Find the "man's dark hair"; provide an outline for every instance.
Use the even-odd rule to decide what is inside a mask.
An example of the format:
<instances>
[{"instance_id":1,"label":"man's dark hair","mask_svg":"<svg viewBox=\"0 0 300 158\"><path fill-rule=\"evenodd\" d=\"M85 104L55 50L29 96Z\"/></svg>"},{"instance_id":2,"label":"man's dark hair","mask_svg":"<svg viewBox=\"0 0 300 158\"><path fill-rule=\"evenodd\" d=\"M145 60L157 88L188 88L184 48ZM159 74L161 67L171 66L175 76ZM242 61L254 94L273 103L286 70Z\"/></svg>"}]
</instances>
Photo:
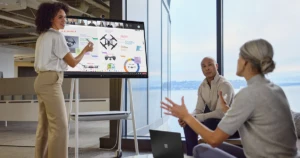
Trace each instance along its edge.
<instances>
[{"instance_id":1,"label":"man's dark hair","mask_svg":"<svg viewBox=\"0 0 300 158\"><path fill-rule=\"evenodd\" d=\"M65 4L60 2L56 2L52 3L46 2L47 3L42 3L39 7L37 11L35 22L36 26L36 30L38 34L40 34L47 31L52 25L51 20L56 16L60 9L64 10L67 15L69 11L68 5Z\"/></svg>"}]
</instances>

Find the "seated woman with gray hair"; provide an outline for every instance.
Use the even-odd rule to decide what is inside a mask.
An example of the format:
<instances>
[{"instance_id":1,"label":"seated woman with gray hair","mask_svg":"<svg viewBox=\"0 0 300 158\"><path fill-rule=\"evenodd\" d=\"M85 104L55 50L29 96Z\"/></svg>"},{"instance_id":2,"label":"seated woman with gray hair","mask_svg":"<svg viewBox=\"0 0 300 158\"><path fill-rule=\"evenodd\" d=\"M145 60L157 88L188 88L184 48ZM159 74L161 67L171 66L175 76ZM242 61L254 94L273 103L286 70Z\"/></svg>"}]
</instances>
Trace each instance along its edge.
<instances>
[{"instance_id":1,"label":"seated woman with gray hair","mask_svg":"<svg viewBox=\"0 0 300 158\"><path fill-rule=\"evenodd\" d=\"M162 108L167 110L166 114L174 116L183 120L209 144L200 144L194 148L194 157L199 158L231 158L236 157L241 158L245 157L249 158L268 157L293 158L297 156L296 140L297 142L295 128L289 104L284 92L279 86L266 79L265 74L272 72L276 66L273 60L274 51L271 44L263 39L248 41L241 47L237 67L237 75L246 79L248 86L240 90L236 95L230 109L226 104L223 97L225 94L219 93L224 111L226 111L226 114L218 125L217 129L213 131L206 127L189 114L185 105L183 96L181 105L174 103L171 99L165 98L169 103L162 102ZM229 136L233 134L237 129L240 135L243 148L236 146L223 143Z\"/></svg>"}]
</instances>

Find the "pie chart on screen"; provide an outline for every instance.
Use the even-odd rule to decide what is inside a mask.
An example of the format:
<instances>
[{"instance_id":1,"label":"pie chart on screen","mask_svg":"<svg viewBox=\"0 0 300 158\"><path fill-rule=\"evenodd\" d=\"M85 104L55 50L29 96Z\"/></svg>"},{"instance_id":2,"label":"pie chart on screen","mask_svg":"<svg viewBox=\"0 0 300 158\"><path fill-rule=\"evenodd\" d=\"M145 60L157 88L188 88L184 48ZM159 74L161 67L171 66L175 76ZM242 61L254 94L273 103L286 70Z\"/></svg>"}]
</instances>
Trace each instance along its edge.
<instances>
[{"instance_id":1,"label":"pie chart on screen","mask_svg":"<svg viewBox=\"0 0 300 158\"><path fill-rule=\"evenodd\" d=\"M139 72L140 66L137 62L136 64L133 58L130 58L126 60L124 64L124 68L125 72Z\"/></svg>"}]
</instances>

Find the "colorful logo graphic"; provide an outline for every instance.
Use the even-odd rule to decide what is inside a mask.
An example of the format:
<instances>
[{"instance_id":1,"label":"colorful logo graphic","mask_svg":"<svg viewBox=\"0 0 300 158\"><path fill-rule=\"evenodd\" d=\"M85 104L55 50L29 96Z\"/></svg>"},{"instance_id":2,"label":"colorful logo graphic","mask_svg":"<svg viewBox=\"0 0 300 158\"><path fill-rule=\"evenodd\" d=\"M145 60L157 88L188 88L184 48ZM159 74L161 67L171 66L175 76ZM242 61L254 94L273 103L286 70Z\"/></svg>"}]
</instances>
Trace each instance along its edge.
<instances>
[{"instance_id":1,"label":"colorful logo graphic","mask_svg":"<svg viewBox=\"0 0 300 158\"><path fill-rule=\"evenodd\" d=\"M115 70L115 65L113 63L109 63L108 65L107 63L107 70Z\"/></svg>"},{"instance_id":2,"label":"colorful logo graphic","mask_svg":"<svg viewBox=\"0 0 300 158\"><path fill-rule=\"evenodd\" d=\"M136 49L136 51L142 51L142 46L137 46Z\"/></svg>"},{"instance_id":3,"label":"colorful logo graphic","mask_svg":"<svg viewBox=\"0 0 300 158\"><path fill-rule=\"evenodd\" d=\"M126 60L124 64L124 68L125 72L139 72L140 66L138 63L137 64L133 58L129 58L131 59Z\"/></svg>"},{"instance_id":4,"label":"colorful logo graphic","mask_svg":"<svg viewBox=\"0 0 300 158\"><path fill-rule=\"evenodd\" d=\"M134 62L137 64L141 64L141 57L134 57Z\"/></svg>"}]
</instances>

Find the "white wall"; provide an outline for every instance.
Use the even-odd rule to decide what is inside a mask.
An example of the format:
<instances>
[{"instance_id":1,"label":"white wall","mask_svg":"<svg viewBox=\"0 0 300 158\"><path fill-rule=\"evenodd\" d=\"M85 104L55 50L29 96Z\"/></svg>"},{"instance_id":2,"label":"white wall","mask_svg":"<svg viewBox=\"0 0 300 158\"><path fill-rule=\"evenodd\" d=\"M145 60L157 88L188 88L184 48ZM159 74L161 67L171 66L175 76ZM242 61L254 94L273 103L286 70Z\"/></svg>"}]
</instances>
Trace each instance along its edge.
<instances>
[{"instance_id":1,"label":"white wall","mask_svg":"<svg viewBox=\"0 0 300 158\"><path fill-rule=\"evenodd\" d=\"M14 54L10 52L6 53L7 52L0 52L0 71L4 72L3 73L3 77L6 78L13 78L15 76L14 71Z\"/></svg>"},{"instance_id":2,"label":"white wall","mask_svg":"<svg viewBox=\"0 0 300 158\"><path fill-rule=\"evenodd\" d=\"M4 72L3 73L3 77L6 78L12 78L17 77L17 74L18 72L15 73L15 66L14 59L14 55L30 55L34 54L34 49L30 48L15 46L11 45L7 45L5 46L0 46L0 71Z\"/></svg>"}]
</instances>

